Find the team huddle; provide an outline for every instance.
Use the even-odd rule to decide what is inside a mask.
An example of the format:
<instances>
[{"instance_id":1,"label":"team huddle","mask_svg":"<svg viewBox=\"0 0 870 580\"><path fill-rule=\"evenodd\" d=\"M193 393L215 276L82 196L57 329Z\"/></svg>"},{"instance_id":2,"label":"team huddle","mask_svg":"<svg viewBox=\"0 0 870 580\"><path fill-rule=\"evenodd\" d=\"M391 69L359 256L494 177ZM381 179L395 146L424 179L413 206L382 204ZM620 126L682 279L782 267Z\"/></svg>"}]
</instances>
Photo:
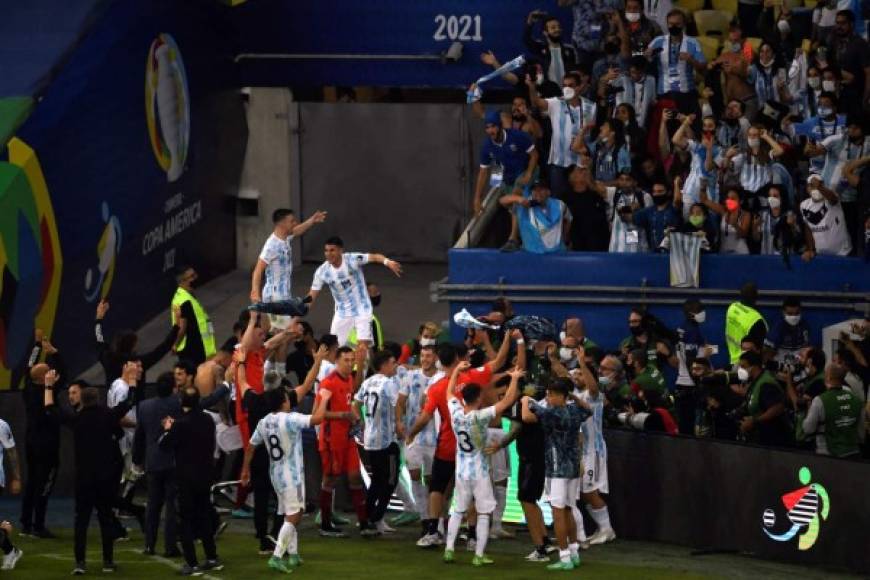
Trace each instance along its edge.
<instances>
[{"instance_id":1,"label":"team huddle","mask_svg":"<svg viewBox=\"0 0 870 580\"><path fill-rule=\"evenodd\" d=\"M582 348L578 349L579 368L540 387L526 384L527 346L521 330L473 329L465 343L438 342L439 326L429 323L422 325L412 357L393 342L373 350L373 304L361 266L377 262L401 276L401 264L380 254L348 253L338 237L325 241L325 262L317 269L307 298L292 297L292 239L327 217L322 211L300 224L288 209L274 212L275 230L263 248L252 278L250 326L299 333L300 319L325 285L336 303L330 334L321 343L308 376L316 379L294 389L260 387L266 411L247 441L241 480L247 486L257 450L265 450L272 487L277 496L277 513L283 517L268 567L286 574L301 563L297 528L306 505L302 431L316 426L322 476L318 501L321 536L345 537L342 518L333 510L334 493L341 476L345 476L361 536L375 536L396 531L384 519L394 492L408 508L391 524L421 521L419 547L444 546L443 562L453 564L463 522L467 522L467 541L475 567L493 563L485 552L489 538L513 537L501 524L511 472L506 448L516 441L518 458L518 495L535 549L526 560L550 562L550 554L558 550L558 560L548 566L554 570L571 570L580 564L579 549L615 539L607 508L599 493L607 493L607 453L602 431L604 398L597 378L584 363ZM287 354L237 348L228 374L245 394L265 367L283 373L282 363L263 362L272 353L281 362ZM549 538L538 502L546 492L552 511L556 543ZM587 539L579 502L585 502L598 530ZM310 389L315 394L311 415L300 412ZM403 462L410 475L410 490L398 477ZM363 463L371 482L366 491L361 471ZM501 417L509 418L512 429L504 431Z\"/></svg>"}]
</instances>

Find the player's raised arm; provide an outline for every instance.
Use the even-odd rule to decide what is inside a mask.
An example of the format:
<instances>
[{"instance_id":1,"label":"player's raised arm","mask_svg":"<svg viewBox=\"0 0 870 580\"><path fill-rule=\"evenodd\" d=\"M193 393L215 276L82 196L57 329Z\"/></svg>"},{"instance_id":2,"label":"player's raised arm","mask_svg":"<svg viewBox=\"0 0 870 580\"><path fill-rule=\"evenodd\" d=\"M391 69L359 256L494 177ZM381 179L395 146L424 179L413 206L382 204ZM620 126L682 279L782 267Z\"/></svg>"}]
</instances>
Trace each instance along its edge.
<instances>
[{"instance_id":1,"label":"player's raised arm","mask_svg":"<svg viewBox=\"0 0 870 580\"><path fill-rule=\"evenodd\" d=\"M398 261L392 260L381 254L371 253L368 256L368 261L382 264L393 272L397 276L401 276L402 272L402 266Z\"/></svg>"}]
</instances>

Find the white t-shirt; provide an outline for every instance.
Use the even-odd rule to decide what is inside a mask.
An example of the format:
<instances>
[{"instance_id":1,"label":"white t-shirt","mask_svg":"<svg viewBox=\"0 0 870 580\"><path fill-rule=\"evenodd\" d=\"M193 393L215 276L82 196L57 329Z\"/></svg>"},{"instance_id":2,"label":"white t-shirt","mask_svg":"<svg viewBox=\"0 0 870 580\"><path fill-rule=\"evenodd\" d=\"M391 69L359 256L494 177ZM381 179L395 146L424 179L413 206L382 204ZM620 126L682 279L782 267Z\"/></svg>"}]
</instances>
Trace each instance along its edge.
<instances>
[{"instance_id":1,"label":"white t-shirt","mask_svg":"<svg viewBox=\"0 0 870 580\"><path fill-rule=\"evenodd\" d=\"M365 281L361 267L369 262L369 254L359 253L342 253L342 264L337 269L328 262L324 262L315 272L311 289L319 292L324 285L328 286L332 294L335 305L335 314L342 318L353 318L372 315L372 308Z\"/></svg>"},{"instance_id":2,"label":"white t-shirt","mask_svg":"<svg viewBox=\"0 0 870 580\"><path fill-rule=\"evenodd\" d=\"M263 302L271 302L288 300L292 298L291 288L292 276L292 235L283 240L273 233L266 241L258 258L267 264L265 271L265 283L262 294Z\"/></svg>"},{"instance_id":3,"label":"white t-shirt","mask_svg":"<svg viewBox=\"0 0 870 580\"><path fill-rule=\"evenodd\" d=\"M800 211L804 221L811 231L813 236L817 253L827 255L839 255L844 256L849 254L852 248L845 222L843 209L840 203L832 204L826 199L816 202L808 198L800 203Z\"/></svg>"},{"instance_id":4,"label":"white t-shirt","mask_svg":"<svg viewBox=\"0 0 870 580\"><path fill-rule=\"evenodd\" d=\"M280 493L288 489L297 488L304 486L305 478L301 430L310 427L310 416L294 412L279 412L269 414L259 422L250 442L253 446L265 444L270 461L270 476L275 492Z\"/></svg>"},{"instance_id":5,"label":"white t-shirt","mask_svg":"<svg viewBox=\"0 0 870 580\"><path fill-rule=\"evenodd\" d=\"M6 487L6 481L4 463L4 455L6 449L10 449L15 447L15 443L11 428L7 422L1 419L0 420L0 487Z\"/></svg>"}]
</instances>

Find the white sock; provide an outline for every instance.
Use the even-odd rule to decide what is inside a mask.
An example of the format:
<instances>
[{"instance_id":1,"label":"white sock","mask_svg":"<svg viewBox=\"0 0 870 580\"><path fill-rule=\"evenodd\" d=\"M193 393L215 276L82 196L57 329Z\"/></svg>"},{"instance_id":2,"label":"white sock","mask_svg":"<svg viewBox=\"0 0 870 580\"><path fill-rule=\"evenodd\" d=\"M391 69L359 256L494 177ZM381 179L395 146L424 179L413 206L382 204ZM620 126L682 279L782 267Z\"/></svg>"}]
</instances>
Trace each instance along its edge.
<instances>
[{"instance_id":1,"label":"white sock","mask_svg":"<svg viewBox=\"0 0 870 580\"><path fill-rule=\"evenodd\" d=\"M411 488L417 510L417 511L422 519L428 519L428 493L425 484L421 481L411 480Z\"/></svg>"},{"instance_id":2,"label":"white sock","mask_svg":"<svg viewBox=\"0 0 870 580\"><path fill-rule=\"evenodd\" d=\"M579 543L573 542L574 543L569 543L569 551L572 557L579 557Z\"/></svg>"},{"instance_id":3,"label":"white sock","mask_svg":"<svg viewBox=\"0 0 870 580\"><path fill-rule=\"evenodd\" d=\"M570 563L571 561L571 553L569 549L563 550L560 549L559 553L560 559L560 561L566 563Z\"/></svg>"},{"instance_id":4,"label":"white sock","mask_svg":"<svg viewBox=\"0 0 870 580\"><path fill-rule=\"evenodd\" d=\"M401 479L396 487L395 492L397 496L403 504L403 512L408 513L413 513L417 512L417 508L415 500L409 492L403 479Z\"/></svg>"},{"instance_id":5,"label":"white sock","mask_svg":"<svg viewBox=\"0 0 870 580\"><path fill-rule=\"evenodd\" d=\"M295 527L289 522L285 521L280 529L275 548L273 552L273 557L282 558L287 551L291 539L291 535L295 535Z\"/></svg>"},{"instance_id":6,"label":"white sock","mask_svg":"<svg viewBox=\"0 0 870 580\"><path fill-rule=\"evenodd\" d=\"M480 557L484 555L487 542L489 536L490 520L490 514L478 514L476 526L476 543L475 554Z\"/></svg>"},{"instance_id":7,"label":"white sock","mask_svg":"<svg viewBox=\"0 0 870 580\"><path fill-rule=\"evenodd\" d=\"M447 535L445 548L451 551L455 549L455 542L459 532L464 514L453 512L449 518Z\"/></svg>"},{"instance_id":8,"label":"white sock","mask_svg":"<svg viewBox=\"0 0 870 580\"><path fill-rule=\"evenodd\" d=\"M598 526L600 531L612 530L607 505L603 507L598 509L590 508L589 512L592 517Z\"/></svg>"},{"instance_id":9,"label":"white sock","mask_svg":"<svg viewBox=\"0 0 870 580\"><path fill-rule=\"evenodd\" d=\"M582 511L575 505L571 506L572 515L575 521L577 538L579 542L583 542L587 540L582 513Z\"/></svg>"},{"instance_id":10,"label":"white sock","mask_svg":"<svg viewBox=\"0 0 870 580\"><path fill-rule=\"evenodd\" d=\"M438 532L444 535L445 531L445 517L444 519L443 517L438 519ZM451 518L452 520L452 515Z\"/></svg>"},{"instance_id":11,"label":"white sock","mask_svg":"<svg viewBox=\"0 0 870 580\"><path fill-rule=\"evenodd\" d=\"M502 524L503 516L506 506L507 487L505 486L496 485L494 488L494 494L496 502L496 507L493 516L492 525L491 523L492 530L497 531L502 529Z\"/></svg>"},{"instance_id":12,"label":"white sock","mask_svg":"<svg viewBox=\"0 0 870 580\"><path fill-rule=\"evenodd\" d=\"M294 524L290 523L289 524L291 531L287 549L287 553L291 555L298 555L298 532Z\"/></svg>"}]
</instances>

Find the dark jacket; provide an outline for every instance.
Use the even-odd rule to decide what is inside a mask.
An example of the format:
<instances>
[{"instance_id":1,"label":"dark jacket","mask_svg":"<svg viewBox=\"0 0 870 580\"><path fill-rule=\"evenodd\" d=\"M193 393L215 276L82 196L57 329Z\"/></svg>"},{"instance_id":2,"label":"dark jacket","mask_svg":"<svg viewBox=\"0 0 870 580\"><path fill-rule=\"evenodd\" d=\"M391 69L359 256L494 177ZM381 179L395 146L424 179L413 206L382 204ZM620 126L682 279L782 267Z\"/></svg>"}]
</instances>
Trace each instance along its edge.
<instances>
[{"instance_id":1,"label":"dark jacket","mask_svg":"<svg viewBox=\"0 0 870 580\"><path fill-rule=\"evenodd\" d=\"M550 67L551 56L548 43L546 40L537 39L532 36L534 25L527 24L524 31L524 42L536 61L542 65L544 77L546 78ZM560 45L565 74L577 68L579 60L576 50L572 45L562 42ZM561 86L562 79L553 79L553 81Z\"/></svg>"},{"instance_id":2,"label":"dark jacket","mask_svg":"<svg viewBox=\"0 0 870 580\"><path fill-rule=\"evenodd\" d=\"M94 331L96 351L105 376L105 385L109 386L115 380L121 376L124 364L131 360L140 360L143 368L143 376L141 381L144 385L146 381L145 374L149 368L158 362L165 354L169 352L176 339L179 328L177 325L172 327L161 343L148 352L118 353L111 349L106 341L101 320L96 320Z\"/></svg>"},{"instance_id":3,"label":"dark jacket","mask_svg":"<svg viewBox=\"0 0 870 580\"><path fill-rule=\"evenodd\" d=\"M181 414L176 420L170 430L163 433L159 439L159 448L174 453L176 474L179 484L207 488L211 486L213 480L214 454L216 434L215 423L209 415L200 409L195 409Z\"/></svg>"},{"instance_id":4,"label":"dark jacket","mask_svg":"<svg viewBox=\"0 0 870 580\"><path fill-rule=\"evenodd\" d=\"M133 463L137 465L144 465L146 472L153 472L171 469L175 467L174 454L172 448L162 448L158 446L158 441L164 431L162 421L167 415L177 419L181 413L181 407L179 398L173 394L166 397L159 397L146 400L139 404L137 411L137 425L135 433L133 449Z\"/></svg>"}]
</instances>

